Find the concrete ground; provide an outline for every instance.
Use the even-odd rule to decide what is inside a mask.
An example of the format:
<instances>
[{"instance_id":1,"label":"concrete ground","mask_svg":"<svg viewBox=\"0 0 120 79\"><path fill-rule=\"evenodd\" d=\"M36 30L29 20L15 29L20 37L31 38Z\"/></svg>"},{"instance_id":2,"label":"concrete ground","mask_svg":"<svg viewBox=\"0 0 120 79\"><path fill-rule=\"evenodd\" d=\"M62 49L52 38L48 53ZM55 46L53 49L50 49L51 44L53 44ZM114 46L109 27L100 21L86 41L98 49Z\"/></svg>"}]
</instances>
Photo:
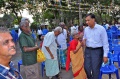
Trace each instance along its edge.
<instances>
[{"instance_id":1,"label":"concrete ground","mask_svg":"<svg viewBox=\"0 0 120 79\"><path fill-rule=\"evenodd\" d=\"M16 47L17 53L13 56L12 60L14 63L16 68L18 68L18 65L17 64L20 59L21 59L21 54L19 46L19 44L17 42ZM67 73L63 68L60 73L60 74L62 78L63 79L73 79L73 77L71 67L70 69ZM23 77L23 79L27 79L25 77L24 69L23 71L23 66L21 64L21 70L20 68L21 71L20 72ZM42 78L41 71L41 65L40 67L40 74L41 78L39 79L49 79L45 76L45 72L44 71L44 76ZM102 79L109 79L108 76L109 75L104 75L103 74ZM116 75L114 74L112 74L112 79L116 79ZM54 79L58 79L56 78L54 77ZM116 65L117 67L119 66L117 65ZM119 72L120 72L120 71L119 70Z\"/></svg>"}]
</instances>

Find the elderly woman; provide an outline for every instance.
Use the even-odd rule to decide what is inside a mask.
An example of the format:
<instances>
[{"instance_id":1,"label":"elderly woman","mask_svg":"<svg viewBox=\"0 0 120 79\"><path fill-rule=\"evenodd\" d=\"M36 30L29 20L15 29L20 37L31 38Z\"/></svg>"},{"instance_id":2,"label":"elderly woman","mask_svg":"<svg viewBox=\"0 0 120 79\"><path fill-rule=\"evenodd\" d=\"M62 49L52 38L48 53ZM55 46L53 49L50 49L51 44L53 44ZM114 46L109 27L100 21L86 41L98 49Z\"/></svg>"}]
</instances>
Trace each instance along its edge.
<instances>
[{"instance_id":1,"label":"elderly woman","mask_svg":"<svg viewBox=\"0 0 120 79\"><path fill-rule=\"evenodd\" d=\"M68 49L67 56L66 67L66 71L70 70L69 69L70 61L72 64L72 70L74 78L75 79L86 79L86 77L87 79L86 74L84 70L84 61L83 52L81 44L79 40L79 36L78 32L74 31L70 34L73 36L73 39L70 43L70 45Z\"/></svg>"}]
</instances>

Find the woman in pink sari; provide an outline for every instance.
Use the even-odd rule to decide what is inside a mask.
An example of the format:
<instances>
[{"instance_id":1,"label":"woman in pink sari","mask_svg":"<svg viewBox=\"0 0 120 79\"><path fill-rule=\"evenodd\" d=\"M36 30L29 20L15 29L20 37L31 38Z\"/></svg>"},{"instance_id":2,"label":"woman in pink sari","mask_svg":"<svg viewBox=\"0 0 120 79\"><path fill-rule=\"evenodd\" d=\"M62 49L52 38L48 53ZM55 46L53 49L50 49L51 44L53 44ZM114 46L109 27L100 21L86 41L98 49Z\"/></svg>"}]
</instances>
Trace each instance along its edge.
<instances>
[{"instance_id":1,"label":"woman in pink sari","mask_svg":"<svg viewBox=\"0 0 120 79\"><path fill-rule=\"evenodd\" d=\"M75 31L72 33L73 39L70 43L70 45L68 49L67 55L66 66L66 71L70 70L69 69L70 61L72 64L72 70L74 78L75 79L86 79L87 78L86 74L84 70L84 63L83 50L81 44L79 40L79 34Z\"/></svg>"}]
</instances>

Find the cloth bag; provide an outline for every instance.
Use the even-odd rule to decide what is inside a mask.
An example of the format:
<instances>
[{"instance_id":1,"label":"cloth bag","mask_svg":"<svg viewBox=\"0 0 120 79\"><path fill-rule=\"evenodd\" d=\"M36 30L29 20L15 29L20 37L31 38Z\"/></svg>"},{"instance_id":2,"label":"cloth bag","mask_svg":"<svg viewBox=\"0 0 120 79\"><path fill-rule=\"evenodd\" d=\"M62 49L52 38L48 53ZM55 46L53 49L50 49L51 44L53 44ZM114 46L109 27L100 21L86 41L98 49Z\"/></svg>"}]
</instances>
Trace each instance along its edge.
<instances>
[{"instance_id":1,"label":"cloth bag","mask_svg":"<svg viewBox=\"0 0 120 79\"><path fill-rule=\"evenodd\" d=\"M39 49L37 51L37 62L42 62L46 60L46 58L43 52Z\"/></svg>"}]
</instances>

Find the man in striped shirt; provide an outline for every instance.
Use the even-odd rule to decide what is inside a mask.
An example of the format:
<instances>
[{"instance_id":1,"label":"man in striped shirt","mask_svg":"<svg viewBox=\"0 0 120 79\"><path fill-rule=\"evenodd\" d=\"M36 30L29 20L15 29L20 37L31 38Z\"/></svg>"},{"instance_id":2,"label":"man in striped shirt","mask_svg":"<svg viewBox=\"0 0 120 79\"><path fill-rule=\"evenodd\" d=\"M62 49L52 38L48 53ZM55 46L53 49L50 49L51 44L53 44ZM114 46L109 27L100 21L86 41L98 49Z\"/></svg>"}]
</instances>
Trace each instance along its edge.
<instances>
[{"instance_id":1,"label":"man in striped shirt","mask_svg":"<svg viewBox=\"0 0 120 79\"><path fill-rule=\"evenodd\" d=\"M16 53L15 46L12 36L11 37L10 33L8 29L4 27L0 27L0 79L22 79L22 78L19 72L13 67L13 63L11 61L12 56Z\"/></svg>"}]
</instances>

